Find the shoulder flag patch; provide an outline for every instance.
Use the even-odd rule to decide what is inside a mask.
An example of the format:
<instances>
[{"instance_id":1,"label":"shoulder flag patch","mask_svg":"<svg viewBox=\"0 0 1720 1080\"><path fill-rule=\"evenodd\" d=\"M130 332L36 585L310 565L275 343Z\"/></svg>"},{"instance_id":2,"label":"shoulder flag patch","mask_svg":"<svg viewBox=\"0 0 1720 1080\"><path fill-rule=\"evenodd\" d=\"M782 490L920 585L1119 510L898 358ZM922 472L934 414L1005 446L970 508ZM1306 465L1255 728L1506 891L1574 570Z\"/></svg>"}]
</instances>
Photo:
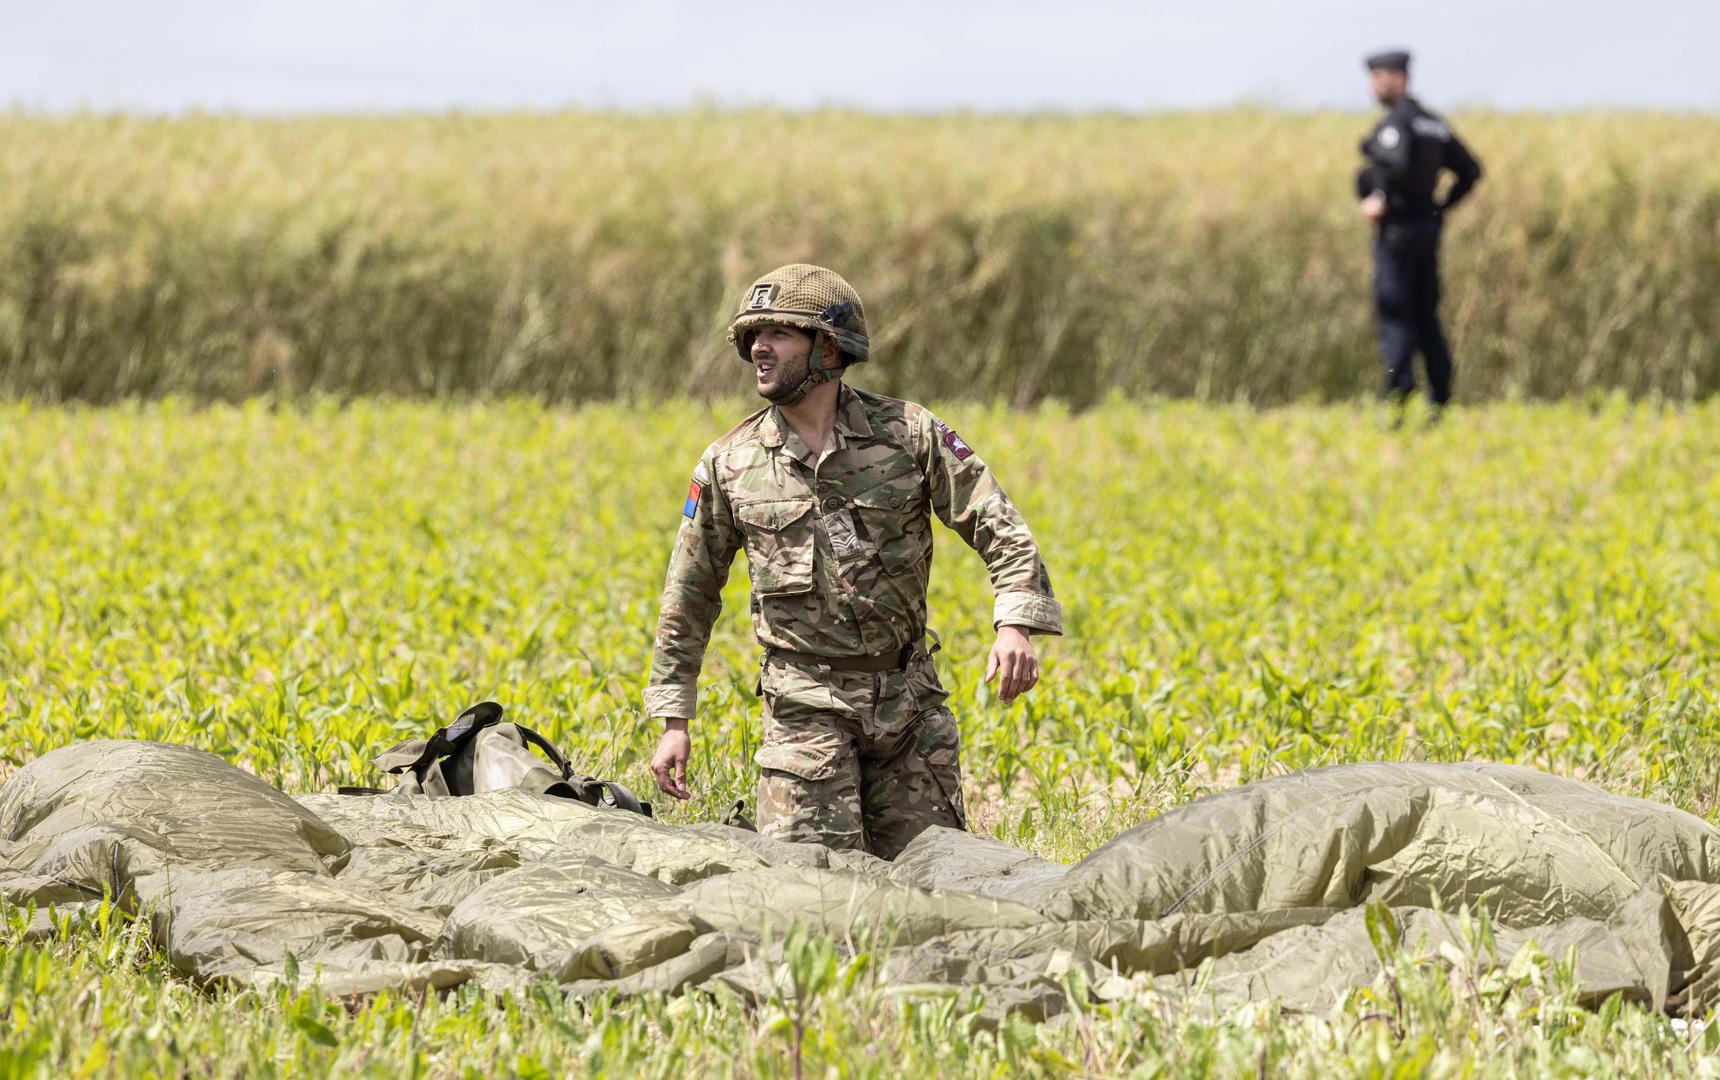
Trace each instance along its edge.
<instances>
[{"instance_id":1,"label":"shoulder flag patch","mask_svg":"<svg viewBox=\"0 0 1720 1080\"><path fill-rule=\"evenodd\" d=\"M973 455L973 451L958 434L941 421L936 421L935 426L943 443L958 460L964 460Z\"/></svg>"},{"instance_id":2,"label":"shoulder flag patch","mask_svg":"<svg viewBox=\"0 0 1720 1080\"><path fill-rule=\"evenodd\" d=\"M705 487L709 482L709 473L702 459L696 467L683 508L683 514L686 519L690 520L695 517Z\"/></svg>"}]
</instances>

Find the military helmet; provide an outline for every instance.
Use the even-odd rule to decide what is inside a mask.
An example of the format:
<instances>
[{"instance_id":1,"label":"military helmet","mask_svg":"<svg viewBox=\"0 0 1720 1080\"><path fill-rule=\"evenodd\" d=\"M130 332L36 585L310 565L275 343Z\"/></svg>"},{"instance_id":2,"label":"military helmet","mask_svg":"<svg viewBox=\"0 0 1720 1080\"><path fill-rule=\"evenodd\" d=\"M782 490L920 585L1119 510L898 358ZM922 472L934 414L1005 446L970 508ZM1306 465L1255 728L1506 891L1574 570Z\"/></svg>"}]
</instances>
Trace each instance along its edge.
<instances>
[{"instance_id":1,"label":"military helmet","mask_svg":"<svg viewBox=\"0 0 1720 1080\"><path fill-rule=\"evenodd\" d=\"M844 364L867 361L869 354L869 339L863 306L858 294L848 282L833 271L809 264L790 264L767 273L748 288L729 327L728 338L743 360L750 362L751 329L767 325L787 325L830 336L844 355Z\"/></svg>"}]
</instances>

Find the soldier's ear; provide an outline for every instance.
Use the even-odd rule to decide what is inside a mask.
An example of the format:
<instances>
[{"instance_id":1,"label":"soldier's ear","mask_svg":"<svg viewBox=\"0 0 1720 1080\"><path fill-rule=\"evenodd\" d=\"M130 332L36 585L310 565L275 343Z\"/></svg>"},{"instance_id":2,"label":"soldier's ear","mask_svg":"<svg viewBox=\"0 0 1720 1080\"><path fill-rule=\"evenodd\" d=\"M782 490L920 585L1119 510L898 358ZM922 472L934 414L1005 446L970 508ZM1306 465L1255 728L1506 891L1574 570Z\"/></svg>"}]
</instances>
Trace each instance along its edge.
<instances>
[{"instance_id":1,"label":"soldier's ear","mask_svg":"<svg viewBox=\"0 0 1720 1080\"><path fill-rule=\"evenodd\" d=\"M821 366L828 368L841 367L840 349L836 342L826 334L822 340L822 345L820 361Z\"/></svg>"}]
</instances>

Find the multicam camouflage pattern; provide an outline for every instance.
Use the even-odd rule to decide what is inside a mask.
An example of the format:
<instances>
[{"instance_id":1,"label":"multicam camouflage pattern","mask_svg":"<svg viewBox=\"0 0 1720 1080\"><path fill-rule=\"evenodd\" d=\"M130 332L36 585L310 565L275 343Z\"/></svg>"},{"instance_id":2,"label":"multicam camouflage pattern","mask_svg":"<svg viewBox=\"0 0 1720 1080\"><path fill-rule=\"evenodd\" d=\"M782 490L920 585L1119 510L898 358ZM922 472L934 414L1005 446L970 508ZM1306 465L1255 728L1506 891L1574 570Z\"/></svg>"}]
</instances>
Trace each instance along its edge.
<instances>
[{"instance_id":1,"label":"multicam camouflage pattern","mask_svg":"<svg viewBox=\"0 0 1720 1080\"><path fill-rule=\"evenodd\" d=\"M777 268L759 279L743 295L727 335L743 361L750 362L751 330L764 325L790 325L812 332L830 334L849 363L865 362L869 356L869 337L864 307L856 290L836 272L809 264L792 264Z\"/></svg>"},{"instance_id":2,"label":"multicam camouflage pattern","mask_svg":"<svg viewBox=\"0 0 1720 1080\"><path fill-rule=\"evenodd\" d=\"M665 586L651 676L644 703L650 716L691 718L696 706L696 682L733 557L744 547L751 572L754 632L766 648L840 659L888 654L916 645L907 669L868 674L768 657L761 682L767 725L761 749L760 829L769 834L891 854L929 824L961 825L962 817L956 726L924 644L934 514L980 553L989 570L995 594L994 622L1061 634L1061 612L1040 553L1021 516L971 446L919 405L842 387L833 440L821 456L812 453L774 407L759 411L711 446L698 462Z\"/></svg>"},{"instance_id":3,"label":"multicam camouflage pattern","mask_svg":"<svg viewBox=\"0 0 1720 1080\"><path fill-rule=\"evenodd\" d=\"M751 416L711 446L701 458L667 575L645 708L649 716L691 718L696 708L695 685L732 561L743 546L749 560L754 628L762 646L832 657L869 656L893 652L923 637L933 548L932 514L958 533L986 561L995 594L993 622L1061 634L1061 612L1038 549L1022 517L977 454L922 406L842 387L832 445L816 458L773 406Z\"/></svg>"},{"instance_id":4,"label":"multicam camouflage pattern","mask_svg":"<svg viewBox=\"0 0 1720 1080\"><path fill-rule=\"evenodd\" d=\"M864 850L886 859L894 858L914 837L932 824L965 829L959 761L959 734L955 718L943 704L947 695L939 684L929 653L923 647L916 649L907 669L873 674L837 671L827 667L768 658L760 680L765 709L763 743L755 758L763 769L758 791L759 831L777 839Z\"/></svg>"}]
</instances>

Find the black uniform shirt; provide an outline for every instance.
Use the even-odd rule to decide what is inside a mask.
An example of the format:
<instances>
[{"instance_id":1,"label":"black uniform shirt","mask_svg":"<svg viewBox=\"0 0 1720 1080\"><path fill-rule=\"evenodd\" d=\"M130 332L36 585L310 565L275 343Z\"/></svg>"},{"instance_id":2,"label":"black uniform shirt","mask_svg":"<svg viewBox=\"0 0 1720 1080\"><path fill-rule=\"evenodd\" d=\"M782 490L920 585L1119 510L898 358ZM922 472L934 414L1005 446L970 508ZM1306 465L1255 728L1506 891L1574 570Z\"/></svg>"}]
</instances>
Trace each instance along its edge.
<instances>
[{"instance_id":1,"label":"black uniform shirt","mask_svg":"<svg viewBox=\"0 0 1720 1080\"><path fill-rule=\"evenodd\" d=\"M1356 187L1358 199L1379 191L1386 196L1388 218L1432 217L1455 205L1468 194L1483 173L1480 164L1442 118L1427 110L1411 96L1399 97L1360 147L1368 162L1357 174ZM1443 202L1436 201L1436 190L1441 169L1449 169L1456 178Z\"/></svg>"}]
</instances>

